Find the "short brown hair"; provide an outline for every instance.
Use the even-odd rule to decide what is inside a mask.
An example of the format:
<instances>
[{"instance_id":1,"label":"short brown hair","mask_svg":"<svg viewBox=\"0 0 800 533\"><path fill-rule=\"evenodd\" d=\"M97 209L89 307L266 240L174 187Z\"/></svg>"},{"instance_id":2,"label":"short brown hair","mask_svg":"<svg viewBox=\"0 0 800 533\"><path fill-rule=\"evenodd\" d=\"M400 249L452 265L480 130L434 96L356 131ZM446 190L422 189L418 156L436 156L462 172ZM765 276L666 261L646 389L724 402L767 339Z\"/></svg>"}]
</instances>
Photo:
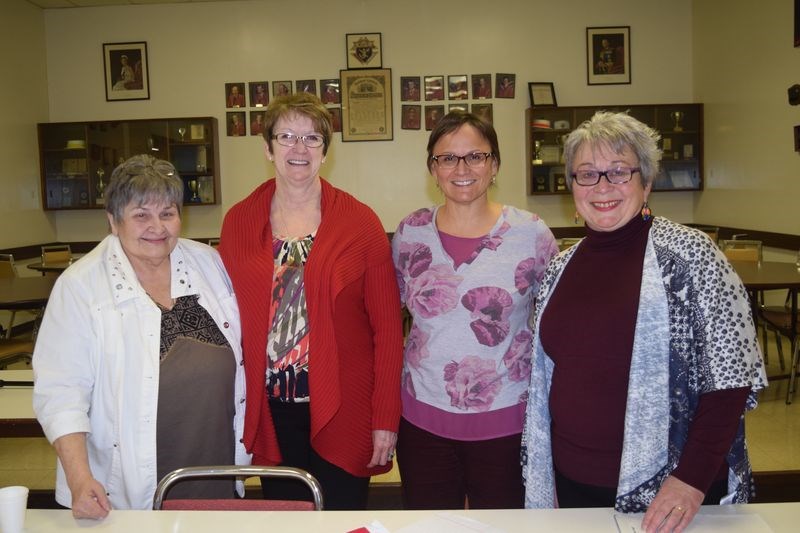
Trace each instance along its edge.
<instances>
[{"instance_id":1,"label":"short brown hair","mask_svg":"<svg viewBox=\"0 0 800 533\"><path fill-rule=\"evenodd\" d=\"M331 140L332 132L331 115L322 103L319 98L312 94L304 92L300 92L290 95L277 97L268 105L264 114L264 127L263 136L272 152L273 148L273 138L275 125L279 119L295 114L310 118L314 127L323 137L323 154L326 154Z\"/></svg>"},{"instance_id":2,"label":"short brown hair","mask_svg":"<svg viewBox=\"0 0 800 533\"><path fill-rule=\"evenodd\" d=\"M449 113L442 118L435 126L430 135L427 147L427 167L431 172L433 163L433 150L435 145L442 137L459 129L465 125L469 125L475 128L485 140L489 142L492 153L499 169L501 160L499 146L496 132L493 126L489 123L475 114L457 110Z\"/></svg>"}]
</instances>

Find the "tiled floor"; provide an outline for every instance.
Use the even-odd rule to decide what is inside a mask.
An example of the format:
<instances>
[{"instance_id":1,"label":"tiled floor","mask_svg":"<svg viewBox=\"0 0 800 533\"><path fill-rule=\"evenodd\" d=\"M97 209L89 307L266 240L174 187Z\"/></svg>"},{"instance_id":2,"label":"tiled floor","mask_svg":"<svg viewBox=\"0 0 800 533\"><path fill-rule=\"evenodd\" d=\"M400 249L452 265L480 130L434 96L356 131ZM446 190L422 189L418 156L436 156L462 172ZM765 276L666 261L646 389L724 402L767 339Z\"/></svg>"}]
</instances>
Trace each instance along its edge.
<instances>
[{"instance_id":1,"label":"tiled floor","mask_svg":"<svg viewBox=\"0 0 800 533\"><path fill-rule=\"evenodd\" d=\"M772 381L760 400L759 407L746 415L747 438L754 471L758 472L791 470L800 471L800 392L796 396L796 401L790 405L784 404L788 380ZM53 489L55 477L55 453L44 438L26 438L22 439L0 439L0 486L20 484L36 489ZM773 339L770 335L770 356L769 374L780 373ZM382 477L381 481L396 481L398 476L393 472Z\"/></svg>"}]
</instances>

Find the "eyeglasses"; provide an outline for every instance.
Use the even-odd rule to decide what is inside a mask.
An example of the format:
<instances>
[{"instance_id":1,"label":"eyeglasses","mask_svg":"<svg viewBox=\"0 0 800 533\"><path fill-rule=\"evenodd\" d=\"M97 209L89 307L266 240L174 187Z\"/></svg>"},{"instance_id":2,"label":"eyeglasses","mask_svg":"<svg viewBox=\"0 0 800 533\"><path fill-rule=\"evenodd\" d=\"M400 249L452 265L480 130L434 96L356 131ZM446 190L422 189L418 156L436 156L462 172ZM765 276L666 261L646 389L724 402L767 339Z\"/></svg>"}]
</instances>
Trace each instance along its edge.
<instances>
[{"instance_id":1,"label":"eyeglasses","mask_svg":"<svg viewBox=\"0 0 800 533\"><path fill-rule=\"evenodd\" d=\"M573 181L579 185L584 186L593 186L599 183L601 177L605 177L610 184L623 184L630 181L634 172L640 172L641 168L635 168L617 167L606 171L592 170L580 170L571 174Z\"/></svg>"},{"instance_id":2,"label":"eyeglasses","mask_svg":"<svg viewBox=\"0 0 800 533\"><path fill-rule=\"evenodd\" d=\"M272 136L272 139L276 140L281 146L292 147L296 145L298 141L302 141L305 146L311 148L316 148L322 146L324 143L324 139L322 135L314 134L303 135L299 136L291 133L279 133Z\"/></svg>"},{"instance_id":3,"label":"eyeglasses","mask_svg":"<svg viewBox=\"0 0 800 533\"><path fill-rule=\"evenodd\" d=\"M448 169L452 169L457 167L460 160L463 160L468 167L475 168L479 168L483 167L489 157L494 155L490 152L473 152L463 156L459 156L452 154L443 154L432 156L431 159L437 163L441 168Z\"/></svg>"}]
</instances>

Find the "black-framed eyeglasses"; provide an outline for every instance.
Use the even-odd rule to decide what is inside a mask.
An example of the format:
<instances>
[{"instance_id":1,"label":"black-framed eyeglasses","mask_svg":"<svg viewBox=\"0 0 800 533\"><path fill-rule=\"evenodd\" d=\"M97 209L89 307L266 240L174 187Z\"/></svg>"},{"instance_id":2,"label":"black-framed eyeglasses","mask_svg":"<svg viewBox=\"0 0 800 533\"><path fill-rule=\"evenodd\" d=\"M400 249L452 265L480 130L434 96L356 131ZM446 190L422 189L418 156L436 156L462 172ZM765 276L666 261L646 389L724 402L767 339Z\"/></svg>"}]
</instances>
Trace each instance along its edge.
<instances>
[{"instance_id":1,"label":"black-framed eyeglasses","mask_svg":"<svg viewBox=\"0 0 800 533\"><path fill-rule=\"evenodd\" d=\"M430 158L442 168L449 169L456 168L460 160L463 160L468 167L475 168L479 168L484 166L488 158L493 156L493 153L489 152L473 152L462 156L458 156L454 154L442 154L433 156Z\"/></svg>"},{"instance_id":2,"label":"black-framed eyeglasses","mask_svg":"<svg viewBox=\"0 0 800 533\"><path fill-rule=\"evenodd\" d=\"M618 167L603 171L590 169L580 170L571 174L573 181L579 185L584 186L593 186L599 183L601 177L605 177L609 183L617 185L629 182L635 172L641 172L641 168L637 167L633 168L623 167Z\"/></svg>"},{"instance_id":3,"label":"black-framed eyeglasses","mask_svg":"<svg viewBox=\"0 0 800 533\"><path fill-rule=\"evenodd\" d=\"M299 140L307 147L314 148L321 147L324 143L324 136L317 134L309 134L300 136L290 133L278 133L272 136L272 138L282 145L288 147L292 147L296 145Z\"/></svg>"}]
</instances>

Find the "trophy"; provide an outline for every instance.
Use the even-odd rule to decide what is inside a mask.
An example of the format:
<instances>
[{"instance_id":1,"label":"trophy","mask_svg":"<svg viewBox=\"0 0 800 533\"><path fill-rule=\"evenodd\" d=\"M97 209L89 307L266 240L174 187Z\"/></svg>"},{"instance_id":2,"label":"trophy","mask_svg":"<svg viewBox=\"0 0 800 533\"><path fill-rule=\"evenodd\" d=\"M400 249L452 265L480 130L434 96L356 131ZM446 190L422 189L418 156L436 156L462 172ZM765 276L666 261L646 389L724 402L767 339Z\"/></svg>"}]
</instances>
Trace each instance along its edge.
<instances>
[{"instance_id":1,"label":"trophy","mask_svg":"<svg viewBox=\"0 0 800 533\"><path fill-rule=\"evenodd\" d=\"M103 177L105 173L104 168L98 168L96 172L98 179L96 186L97 195L96 198L96 205L104 205L104 190L106 185L103 181Z\"/></svg>"},{"instance_id":2,"label":"trophy","mask_svg":"<svg viewBox=\"0 0 800 533\"><path fill-rule=\"evenodd\" d=\"M198 182L195 178L189 181L189 188L192 193L191 199L190 197L190 202L196 203L202 201L198 195Z\"/></svg>"},{"instance_id":3,"label":"trophy","mask_svg":"<svg viewBox=\"0 0 800 533\"><path fill-rule=\"evenodd\" d=\"M185 137L186 131L187 131L185 127L182 126L178 128L177 131L180 137L180 141L183 142Z\"/></svg>"},{"instance_id":4,"label":"trophy","mask_svg":"<svg viewBox=\"0 0 800 533\"><path fill-rule=\"evenodd\" d=\"M533 165L539 165L543 164L541 153L542 146L543 142L540 140L535 140L534 143L532 162Z\"/></svg>"},{"instance_id":5,"label":"trophy","mask_svg":"<svg viewBox=\"0 0 800 533\"><path fill-rule=\"evenodd\" d=\"M673 131L678 132L683 131L683 127L681 125L681 121L684 117L684 113L681 111L674 111L669 114L674 123Z\"/></svg>"}]
</instances>

